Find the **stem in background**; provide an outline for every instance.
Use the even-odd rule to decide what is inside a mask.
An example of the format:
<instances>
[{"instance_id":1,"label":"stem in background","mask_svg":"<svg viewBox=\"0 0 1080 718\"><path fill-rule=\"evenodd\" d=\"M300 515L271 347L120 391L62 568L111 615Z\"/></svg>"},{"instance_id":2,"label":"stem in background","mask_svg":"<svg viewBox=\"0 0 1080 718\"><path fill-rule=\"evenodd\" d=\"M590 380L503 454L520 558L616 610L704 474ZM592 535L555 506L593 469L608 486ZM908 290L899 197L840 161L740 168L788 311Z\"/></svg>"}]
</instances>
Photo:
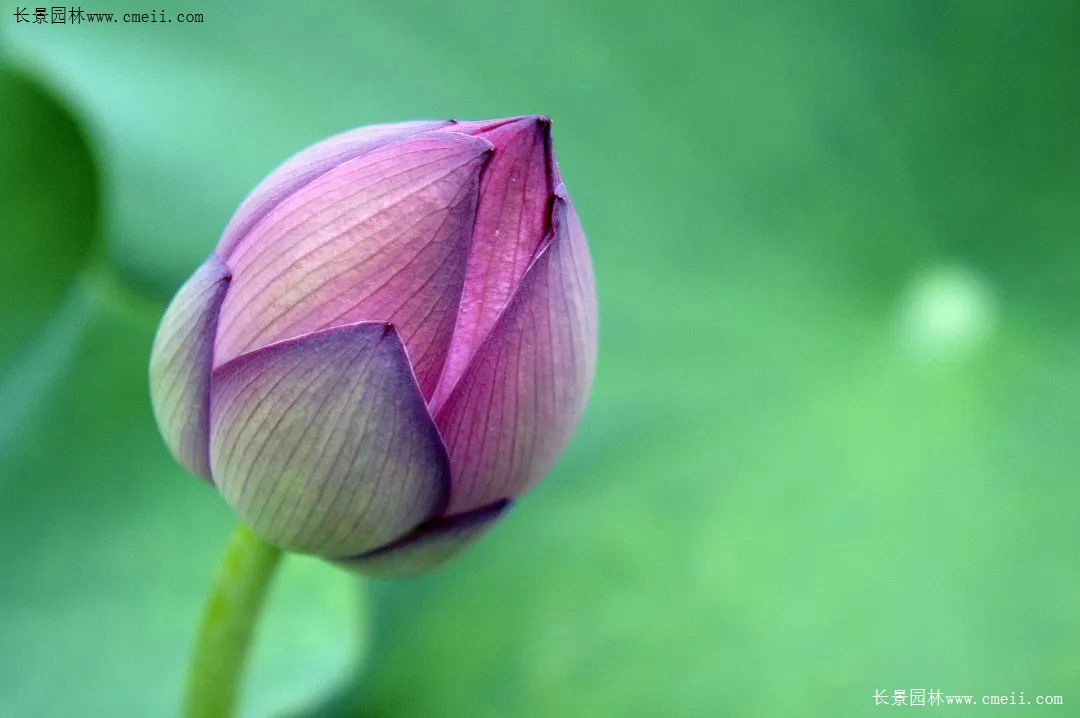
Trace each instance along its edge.
<instances>
[{"instance_id":1,"label":"stem in background","mask_svg":"<svg viewBox=\"0 0 1080 718\"><path fill-rule=\"evenodd\" d=\"M242 524L237 524L205 609L189 670L183 715L187 718L228 718L234 715L249 647L268 586L282 555L281 550L263 541Z\"/></svg>"}]
</instances>

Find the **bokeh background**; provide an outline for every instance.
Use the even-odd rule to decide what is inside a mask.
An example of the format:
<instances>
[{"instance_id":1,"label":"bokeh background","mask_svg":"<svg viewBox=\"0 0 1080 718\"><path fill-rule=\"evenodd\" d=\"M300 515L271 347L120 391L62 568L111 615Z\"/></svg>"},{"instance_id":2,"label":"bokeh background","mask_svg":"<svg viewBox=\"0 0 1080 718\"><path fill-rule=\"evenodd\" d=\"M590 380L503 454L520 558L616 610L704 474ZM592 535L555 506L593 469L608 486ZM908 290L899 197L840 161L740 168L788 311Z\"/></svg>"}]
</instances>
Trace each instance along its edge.
<instances>
[{"instance_id":1,"label":"bokeh background","mask_svg":"<svg viewBox=\"0 0 1080 718\"><path fill-rule=\"evenodd\" d=\"M0 29L0 716L173 716L194 627L234 518L216 494L173 464L157 435L149 408L145 373L152 332L169 296L210 250L241 197L280 160L326 135L362 124L418 118L480 118L539 112L551 114L561 164L592 241L601 301L601 355L595 391L581 430L554 473L468 555L419 581L367 582L309 559L291 558L274 590L244 702L247 716L874 716L873 691L921 688L959 694L1063 694L1066 706L1038 712L1071 715L1080 701L1080 440L1080 4L1068 2L624 2L202 2L157 10L205 13L203 25L19 25L5 0ZM105 0L85 11L154 11Z\"/></svg>"}]
</instances>

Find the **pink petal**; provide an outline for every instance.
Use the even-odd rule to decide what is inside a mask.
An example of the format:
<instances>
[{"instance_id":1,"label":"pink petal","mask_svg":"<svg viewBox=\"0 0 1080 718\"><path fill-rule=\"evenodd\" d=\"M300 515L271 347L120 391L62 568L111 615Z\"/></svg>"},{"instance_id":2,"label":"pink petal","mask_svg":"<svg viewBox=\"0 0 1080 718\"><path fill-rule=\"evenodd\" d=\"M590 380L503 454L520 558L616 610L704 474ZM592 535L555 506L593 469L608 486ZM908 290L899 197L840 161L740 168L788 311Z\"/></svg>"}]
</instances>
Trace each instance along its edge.
<instances>
[{"instance_id":1,"label":"pink petal","mask_svg":"<svg viewBox=\"0 0 1080 718\"><path fill-rule=\"evenodd\" d=\"M168 307L155 337L150 361L150 384L152 405L157 422L168 446L178 461L190 471L207 479L211 478L209 458L209 387L213 356L213 345L219 310L229 284L228 268L213 254L183 285Z\"/></svg>"},{"instance_id":2,"label":"pink petal","mask_svg":"<svg viewBox=\"0 0 1080 718\"><path fill-rule=\"evenodd\" d=\"M425 398L433 392L447 354L460 297L478 195L480 171L493 150L488 141L454 133L428 133L401 139L335 167L279 203L239 243L228 260L234 281L222 309L217 342L218 363L269 343L334 326L363 321L391 321L402 335Z\"/></svg>"},{"instance_id":3,"label":"pink petal","mask_svg":"<svg viewBox=\"0 0 1080 718\"><path fill-rule=\"evenodd\" d=\"M227 259L241 239L278 203L318 177L342 163L399 138L451 124L451 121L420 121L367 126L341 133L318 143L296 154L273 171L247 196L224 231L217 249L218 254Z\"/></svg>"},{"instance_id":4,"label":"pink petal","mask_svg":"<svg viewBox=\"0 0 1080 718\"><path fill-rule=\"evenodd\" d=\"M553 237L530 268L508 306L435 417L449 452L452 470L451 513L463 512L525 491L547 472L568 441L582 415L595 369L597 337L595 286L589 253L578 217L563 188L559 186L553 214Z\"/></svg>"},{"instance_id":5,"label":"pink petal","mask_svg":"<svg viewBox=\"0 0 1080 718\"><path fill-rule=\"evenodd\" d=\"M442 564L467 549L500 519L509 507L510 501L504 500L465 513L439 518L425 523L406 536L388 545L349 559L338 561L340 565L371 575L382 577L406 577L416 575Z\"/></svg>"},{"instance_id":6,"label":"pink petal","mask_svg":"<svg viewBox=\"0 0 1080 718\"><path fill-rule=\"evenodd\" d=\"M484 122L457 123L444 130L466 132L490 141L495 147L495 153L484 171L480 187L480 196L464 288L452 342L443 375L432 405L440 404L457 381L514 292L549 229L553 183L550 174L550 121L545 117L532 116Z\"/></svg>"},{"instance_id":7,"label":"pink petal","mask_svg":"<svg viewBox=\"0 0 1080 718\"><path fill-rule=\"evenodd\" d=\"M388 324L362 323L341 326L263 347L216 368L212 382L210 457L215 479L227 501L254 530L270 542L287 549L335 558L354 555L394 541L445 507L450 473L445 450L415 381L398 334Z\"/></svg>"}]
</instances>

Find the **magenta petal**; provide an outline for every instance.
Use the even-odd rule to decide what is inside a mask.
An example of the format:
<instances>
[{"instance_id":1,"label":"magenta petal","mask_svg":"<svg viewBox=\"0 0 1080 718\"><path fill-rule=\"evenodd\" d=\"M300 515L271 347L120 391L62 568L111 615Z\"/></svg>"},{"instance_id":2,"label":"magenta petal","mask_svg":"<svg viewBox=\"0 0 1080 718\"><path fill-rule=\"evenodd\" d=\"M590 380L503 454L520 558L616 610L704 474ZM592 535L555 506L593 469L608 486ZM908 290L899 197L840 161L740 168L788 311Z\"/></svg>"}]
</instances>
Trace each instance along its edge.
<instances>
[{"instance_id":1,"label":"magenta petal","mask_svg":"<svg viewBox=\"0 0 1080 718\"><path fill-rule=\"evenodd\" d=\"M406 536L388 545L358 556L337 561L340 565L374 576L395 578L413 576L440 565L467 549L502 517L511 504L508 500L502 500L475 510L432 520L422 525Z\"/></svg>"},{"instance_id":2,"label":"magenta petal","mask_svg":"<svg viewBox=\"0 0 1080 718\"><path fill-rule=\"evenodd\" d=\"M597 336L595 287L590 257L581 224L563 188L559 187L553 213L553 239L528 270L519 289L444 404L437 410L436 420L449 451L452 470L451 514L469 510L507 496L516 497L544 475L567 443L582 415L595 369Z\"/></svg>"},{"instance_id":3,"label":"magenta petal","mask_svg":"<svg viewBox=\"0 0 1080 718\"><path fill-rule=\"evenodd\" d=\"M217 249L218 254L227 259L240 240L279 202L316 178L338 165L395 139L449 125L451 121L419 121L368 126L341 133L318 143L296 154L273 171L247 196L224 231Z\"/></svg>"},{"instance_id":4,"label":"magenta petal","mask_svg":"<svg viewBox=\"0 0 1080 718\"><path fill-rule=\"evenodd\" d=\"M209 386L218 313L229 284L229 269L213 254L183 285L166 310L154 340L150 365L150 385L152 405L157 422L168 446L178 461L190 471L209 479L211 475L209 459Z\"/></svg>"},{"instance_id":5,"label":"magenta petal","mask_svg":"<svg viewBox=\"0 0 1080 718\"><path fill-rule=\"evenodd\" d=\"M277 204L239 243L227 261L234 275L231 290L222 308L217 347L218 363L266 344L322 329L362 321L390 321L401 334L425 397L431 396L442 370L458 308L477 201L480 171L493 149L488 141L455 133L428 133L409 137L375 149L335 167Z\"/></svg>"},{"instance_id":6,"label":"magenta petal","mask_svg":"<svg viewBox=\"0 0 1080 718\"><path fill-rule=\"evenodd\" d=\"M450 472L446 452L410 369L402 343L393 328L385 324L361 323L338 327L260 348L218 367L213 373L211 409L211 462L216 482L227 501L256 532L281 548L333 557L355 555L395 540L445 508Z\"/></svg>"},{"instance_id":7,"label":"magenta petal","mask_svg":"<svg viewBox=\"0 0 1080 718\"><path fill-rule=\"evenodd\" d=\"M433 403L440 404L458 379L510 299L549 229L552 181L549 172L549 141L550 122L544 117L533 116L500 121L460 123L447 127L446 131L460 131L484 138L495 146L495 153L484 171L463 293L452 342L443 375Z\"/></svg>"}]
</instances>

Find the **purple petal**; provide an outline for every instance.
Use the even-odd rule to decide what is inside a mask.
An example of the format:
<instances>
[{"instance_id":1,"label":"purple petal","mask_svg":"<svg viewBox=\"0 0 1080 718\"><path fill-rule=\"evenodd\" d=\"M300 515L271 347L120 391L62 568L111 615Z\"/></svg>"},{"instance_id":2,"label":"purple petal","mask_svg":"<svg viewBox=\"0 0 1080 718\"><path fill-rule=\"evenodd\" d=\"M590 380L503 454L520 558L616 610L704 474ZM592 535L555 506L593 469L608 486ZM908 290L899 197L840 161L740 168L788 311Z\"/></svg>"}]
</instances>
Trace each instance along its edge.
<instances>
[{"instance_id":1,"label":"purple petal","mask_svg":"<svg viewBox=\"0 0 1080 718\"><path fill-rule=\"evenodd\" d=\"M222 308L216 357L219 363L269 343L335 326L364 321L391 321L402 335L425 398L434 391L449 345L461 292L477 200L480 171L493 149L486 140L453 133L428 133L402 139L337 166L279 203L239 242L228 261L234 275L231 290Z\"/></svg>"},{"instance_id":2,"label":"purple petal","mask_svg":"<svg viewBox=\"0 0 1080 718\"><path fill-rule=\"evenodd\" d=\"M214 370L211 409L211 462L216 482L228 502L253 529L269 541L286 549L335 557L353 555L393 541L442 510L446 503L449 469L445 450L412 374L403 346L392 326L360 322L273 344L243 355Z\"/></svg>"},{"instance_id":3,"label":"purple petal","mask_svg":"<svg viewBox=\"0 0 1080 718\"><path fill-rule=\"evenodd\" d=\"M453 338L443 375L433 403L440 404L458 379L513 294L549 229L553 185L549 166L550 122L546 117L533 116L485 122L458 123L445 129L481 136L495 145L495 153L484 171L466 277Z\"/></svg>"},{"instance_id":4,"label":"purple petal","mask_svg":"<svg viewBox=\"0 0 1080 718\"><path fill-rule=\"evenodd\" d=\"M153 410L159 427L169 448L178 461L190 471L209 479L211 475L209 459L209 387L213 356L213 348L219 310L229 284L229 269L213 254L182 286L166 311L154 340L150 365L150 385Z\"/></svg>"},{"instance_id":5,"label":"purple petal","mask_svg":"<svg viewBox=\"0 0 1080 718\"><path fill-rule=\"evenodd\" d=\"M225 229L217 249L218 254L227 259L241 239L279 202L316 178L340 164L399 138L449 125L451 121L420 121L368 126L341 133L318 143L296 154L273 171L247 196Z\"/></svg>"},{"instance_id":6,"label":"purple petal","mask_svg":"<svg viewBox=\"0 0 1080 718\"><path fill-rule=\"evenodd\" d=\"M511 504L508 500L502 500L469 512L435 519L422 525L406 536L388 545L355 557L338 561L340 565L357 570L365 574L382 577L406 577L419 574L445 562L467 549L501 518Z\"/></svg>"},{"instance_id":7,"label":"purple petal","mask_svg":"<svg viewBox=\"0 0 1080 718\"><path fill-rule=\"evenodd\" d=\"M553 213L553 237L527 272L514 297L435 417L449 452L453 478L450 511L457 514L504 497L516 497L546 473L568 441L584 409L595 368L597 331L595 289L590 257L577 213L560 185Z\"/></svg>"}]
</instances>

